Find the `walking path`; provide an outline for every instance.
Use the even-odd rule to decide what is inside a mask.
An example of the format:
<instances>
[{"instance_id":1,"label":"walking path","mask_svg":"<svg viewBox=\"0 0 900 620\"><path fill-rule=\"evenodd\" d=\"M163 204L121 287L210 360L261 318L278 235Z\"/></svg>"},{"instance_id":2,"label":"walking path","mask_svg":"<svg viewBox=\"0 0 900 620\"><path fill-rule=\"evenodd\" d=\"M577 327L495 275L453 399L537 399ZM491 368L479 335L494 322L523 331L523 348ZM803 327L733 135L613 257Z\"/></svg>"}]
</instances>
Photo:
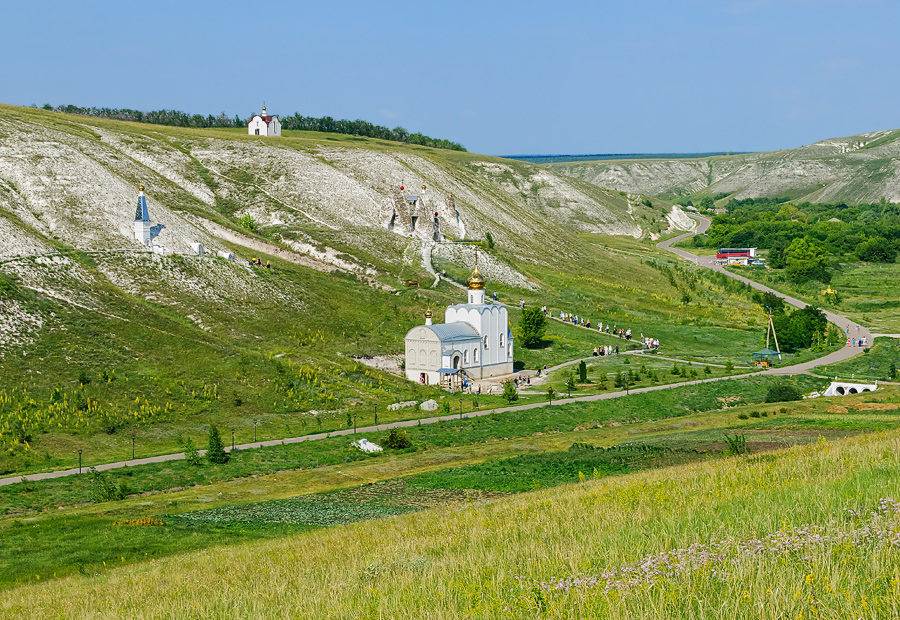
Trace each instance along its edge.
<instances>
[{"instance_id":1,"label":"walking path","mask_svg":"<svg viewBox=\"0 0 900 620\"><path fill-rule=\"evenodd\" d=\"M812 361L753 373L702 379L584 396L556 399L552 403L541 402L470 412L464 416L458 415L449 415L403 421L380 425L363 427L356 430L346 429L304 436L241 444L234 447L239 450L266 447L320 440L324 438L385 431L394 428L404 428L458 419L462 417L477 417L505 412L522 411L553 405L559 405L580 402L591 402L624 397L629 395L713 382L737 379L763 375L790 375L804 373L811 369L832 364L854 357L862 352L862 347L844 347L838 351ZM711 223L708 219L690 215L700 224L695 230L661 242L659 247L698 264L746 283L757 290L774 293L792 305L800 308L805 307L806 303L732 273L715 264L709 257L699 257L670 245L692 235L704 232ZM92 466L99 471L185 459L185 453L177 453ZM34 481L64 477L80 473L78 468L8 477L0 479L0 487L24 481ZM827 319L842 329L849 328L852 332L859 327L859 335L871 338L869 330L842 316L826 311ZM552 367L552 371L582 360L574 360ZM199 450L202 456L206 450Z\"/></svg>"}]
</instances>

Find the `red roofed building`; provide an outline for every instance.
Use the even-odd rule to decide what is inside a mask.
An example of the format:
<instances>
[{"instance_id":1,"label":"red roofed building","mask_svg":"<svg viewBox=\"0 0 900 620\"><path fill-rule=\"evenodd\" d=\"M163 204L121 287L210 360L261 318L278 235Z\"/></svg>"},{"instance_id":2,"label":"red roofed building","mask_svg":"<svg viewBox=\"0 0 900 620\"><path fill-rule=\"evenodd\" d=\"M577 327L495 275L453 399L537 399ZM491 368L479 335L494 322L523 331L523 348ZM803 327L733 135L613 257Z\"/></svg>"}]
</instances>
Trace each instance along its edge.
<instances>
[{"instance_id":1,"label":"red roofed building","mask_svg":"<svg viewBox=\"0 0 900 620\"><path fill-rule=\"evenodd\" d=\"M263 106L261 115L255 115L250 121L248 125L248 135L275 136L281 136L281 124L277 116L271 116L267 115L265 106Z\"/></svg>"}]
</instances>

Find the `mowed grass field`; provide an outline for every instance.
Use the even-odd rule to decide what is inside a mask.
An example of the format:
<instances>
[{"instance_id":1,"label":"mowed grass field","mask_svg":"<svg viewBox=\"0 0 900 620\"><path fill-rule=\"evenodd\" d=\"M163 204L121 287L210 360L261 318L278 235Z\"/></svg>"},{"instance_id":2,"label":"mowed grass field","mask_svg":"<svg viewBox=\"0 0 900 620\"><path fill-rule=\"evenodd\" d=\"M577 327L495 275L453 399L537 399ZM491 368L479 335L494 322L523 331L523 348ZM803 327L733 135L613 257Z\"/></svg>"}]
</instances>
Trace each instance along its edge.
<instances>
[{"instance_id":1,"label":"mowed grass field","mask_svg":"<svg viewBox=\"0 0 900 620\"><path fill-rule=\"evenodd\" d=\"M900 455L896 430L835 441L822 440L780 452L706 461L613 477L592 478L546 490L432 509L249 544L238 543L132 566L107 566L96 575L78 576L20 587L0 594L0 613L7 618L338 618L383 617L474 618L599 618L897 618L900 595L900 539Z\"/></svg>"}]
</instances>

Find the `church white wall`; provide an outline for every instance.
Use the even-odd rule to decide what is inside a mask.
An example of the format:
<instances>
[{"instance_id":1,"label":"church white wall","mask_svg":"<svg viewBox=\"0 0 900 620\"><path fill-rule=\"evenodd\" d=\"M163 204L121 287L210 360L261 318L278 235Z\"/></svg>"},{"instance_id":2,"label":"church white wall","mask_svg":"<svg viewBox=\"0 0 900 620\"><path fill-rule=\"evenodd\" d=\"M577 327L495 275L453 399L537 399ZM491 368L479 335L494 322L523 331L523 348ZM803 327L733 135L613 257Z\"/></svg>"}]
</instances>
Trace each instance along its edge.
<instances>
[{"instance_id":1,"label":"church white wall","mask_svg":"<svg viewBox=\"0 0 900 620\"><path fill-rule=\"evenodd\" d=\"M254 117L251 121L248 126L248 135L257 135L257 130L259 130L259 135L267 135L266 124L258 117Z\"/></svg>"},{"instance_id":2,"label":"church white wall","mask_svg":"<svg viewBox=\"0 0 900 620\"><path fill-rule=\"evenodd\" d=\"M149 246L150 242L150 229L151 227L149 222L136 221L134 222L135 228L135 238L141 243L146 246Z\"/></svg>"},{"instance_id":3,"label":"church white wall","mask_svg":"<svg viewBox=\"0 0 900 620\"><path fill-rule=\"evenodd\" d=\"M269 136L281 136L281 123L277 117L272 119L268 126Z\"/></svg>"}]
</instances>

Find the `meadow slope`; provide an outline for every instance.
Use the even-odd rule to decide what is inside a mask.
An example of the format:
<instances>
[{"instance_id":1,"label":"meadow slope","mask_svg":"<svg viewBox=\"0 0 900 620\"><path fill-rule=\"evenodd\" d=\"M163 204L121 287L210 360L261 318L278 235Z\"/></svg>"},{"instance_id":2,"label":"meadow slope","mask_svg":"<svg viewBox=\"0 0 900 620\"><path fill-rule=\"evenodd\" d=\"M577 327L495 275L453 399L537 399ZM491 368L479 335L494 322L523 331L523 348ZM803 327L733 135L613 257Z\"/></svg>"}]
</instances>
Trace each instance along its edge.
<instances>
[{"instance_id":1,"label":"meadow slope","mask_svg":"<svg viewBox=\"0 0 900 620\"><path fill-rule=\"evenodd\" d=\"M501 499L310 532L274 541L232 545L128 567L107 566L98 576L76 576L0 593L0 610L5 617L40 619L60 617L122 618L341 618L372 617L482 618L585 617L636 618L783 618L836 617L897 618L900 589L900 502L900 462L896 431L814 444L769 454L704 462L592 481L589 474L582 483Z\"/></svg>"}]
</instances>

